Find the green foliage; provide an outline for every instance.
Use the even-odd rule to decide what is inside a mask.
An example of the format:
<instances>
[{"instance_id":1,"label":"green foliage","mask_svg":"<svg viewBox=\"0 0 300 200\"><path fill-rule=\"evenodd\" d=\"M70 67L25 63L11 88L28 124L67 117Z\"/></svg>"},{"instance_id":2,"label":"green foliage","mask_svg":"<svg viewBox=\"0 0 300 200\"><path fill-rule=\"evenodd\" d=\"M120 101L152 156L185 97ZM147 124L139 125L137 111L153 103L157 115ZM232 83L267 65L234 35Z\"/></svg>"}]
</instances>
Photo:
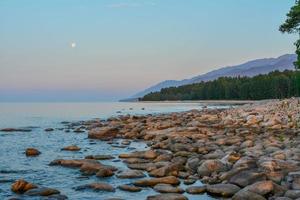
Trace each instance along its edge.
<instances>
[{"instance_id":1,"label":"green foliage","mask_svg":"<svg viewBox=\"0 0 300 200\"><path fill-rule=\"evenodd\" d=\"M280 26L279 30L283 33L296 33L300 34L300 2L298 1L297 0L295 6L292 7L287 15L287 18L285 22ZM300 69L300 40L299 40L295 42L296 50L296 54L298 55L298 59L297 60L294 64L296 68L296 69Z\"/></svg>"},{"instance_id":2,"label":"green foliage","mask_svg":"<svg viewBox=\"0 0 300 200\"><path fill-rule=\"evenodd\" d=\"M175 87L165 88L158 92L154 92L146 95L140 100L149 101L178 100L250 100L273 99L281 99L300 95L300 84L296 84L300 82L300 71L289 71L287 70L283 72L275 71L265 75L260 75L252 77L222 77L216 80Z\"/></svg>"}]
</instances>

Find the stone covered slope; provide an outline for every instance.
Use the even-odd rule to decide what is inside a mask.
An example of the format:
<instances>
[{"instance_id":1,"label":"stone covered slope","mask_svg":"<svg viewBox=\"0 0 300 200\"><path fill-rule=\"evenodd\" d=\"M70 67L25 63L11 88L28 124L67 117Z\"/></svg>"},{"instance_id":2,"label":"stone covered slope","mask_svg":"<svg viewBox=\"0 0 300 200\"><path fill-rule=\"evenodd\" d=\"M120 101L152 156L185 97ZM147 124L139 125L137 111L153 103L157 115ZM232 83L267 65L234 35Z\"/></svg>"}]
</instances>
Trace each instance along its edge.
<instances>
[{"instance_id":1,"label":"stone covered slope","mask_svg":"<svg viewBox=\"0 0 300 200\"><path fill-rule=\"evenodd\" d=\"M299 99L289 99L285 100L264 101L227 110L207 110L199 111L195 110L181 113L141 116L122 116L115 118L111 118L106 121L88 121L89 138L108 140L116 138L133 139L145 139L152 150L141 152L134 152L130 154L121 154L120 156L130 169L145 171L152 177L135 181L133 185L140 187L151 187L158 192L175 191L182 193L186 192L196 194L205 192L219 196L230 197L237 200L242 199L295 199L300 198L300 117L300 104ZM207 185L189 187L184 191L176 186L181 181L188 185L199 179ZM149 199L163 199L164 195L150 196ZM171 197L165 195L166 199ZM185 198L179 195L183 200Z\"/></svg>"}]
</instances>

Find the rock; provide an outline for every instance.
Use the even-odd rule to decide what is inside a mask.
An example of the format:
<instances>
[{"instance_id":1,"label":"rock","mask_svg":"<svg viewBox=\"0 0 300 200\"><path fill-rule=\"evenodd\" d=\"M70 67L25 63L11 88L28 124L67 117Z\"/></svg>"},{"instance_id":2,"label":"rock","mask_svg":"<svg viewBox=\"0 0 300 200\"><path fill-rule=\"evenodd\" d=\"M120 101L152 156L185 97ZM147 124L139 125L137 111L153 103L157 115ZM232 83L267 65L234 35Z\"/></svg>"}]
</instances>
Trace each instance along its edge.
<instances>
[{"instance_id":1,"label":"rock","mask_svg":"<svg viewBox=\"0 0 300 200\"><path fill-rule=\"evenodd\" d=\"M38 150L34 148L27 148L25 152L26 156L30 157L35 156L37 156L42 153Z\"/></svg>"},{"instance_id":2,"label":"rock","mask_svg":"<svg viewBox=\"0 0 300 200\"><path fill-rule=\"evenodd\" d=\"M123 179L139 178L142 178L146 176L142 171L136 170L127 170L122 172L118 174L117 173L117 177Z\"/></svg>"},{"instance_id":3,"label":"rock","mask_svg":"<svg viewBox=\"0 0 300 200\"><path fill-rule=\"evenodd\" d=\"M43 198L43 200L64 200L68 199L68 197L64 195L58 194L54 194Z\"/></svg>"},{"instance_id":4,"label":"rock","mask_svg":"<svg viewBox=\"0 0 300 200\"><path fill-rule=\"evenodd\" d=\"M90 156L86 156L85 159L89 159L100 160L108 160L113 159L116 157L109 155L88 155Z\"/></svg>"},{"instance_id":5,"label":"rock","mask_svg":"<svg viewBox=\"0 0 300 200\"><path fill-rule=\"evenodd\" d=\"M253 192L252 192L245 190L241 189L243 190L241 190L235 194L232 198L232 200L265 200L267 199L262 196Z\"/></svg>"},{"instance_id":6,"label":"rock","mask_svg":"<svg viewBox=\"0 0 300 200\"><path fill-rule=\"evenodd\" d=\"M178 185L180 183L179 179L175 178L177 177L171 176L166 176L168 177L158 178L154 178L138 180L134 182L134 185L139 186L146 187L150 186L151 187L161 183L173 185Z\"/></svg>"},{"instance_id":7,"label":"rock","mask_svg":"<svg viewBox=\"0 0 300 200\"><path fill-rule=\"evenodd\" d=\"M292 189L296 190L300 190L300 171L296 171L298 172L290 172L288 175L288 179L290 183L291 181L292 185Z\"/></svg>"},{"instance_id":8,"label":"rock","mask_svg":"<svg viewBox=\"0 0 300 200\"><path fill-rule=\"evenodd\" d=\"M161 194L157 195L149 196L148 195L147 200L188 200L188 198L183 195L179 194Z\"/></svg>"},{"instance_id":9,"label":"rock","mask_svg":"<svg viewBox=\"0 0 300 200\"><path fill-rule=\"evenodd\" d=\"M261 181L257 182L244 188L244 190L245 190L256 193L263 196L267 194L272 192L274 188L273 182L271 181Z\"/></svg>"},{"instance_id":10,"label":"rock","mask_svg":"<svg viewBox=\"0 0 300 200\"><path fill-rule=\"evenodd\" d=\"M186 166L187 170L193 172L191 173L196 173L197 171L198 165L199 167L200 159L196 157L191 157L193 158L189 158L187 161Z\"/></svg>"},{"instance_id":11,"label":"rock","mask_svg":"<svg viewBox=\"0 0 300 200\"><path fill-rule=\"evenodd\" d=\"M142 151L134 152L130 154L121 154L120 153L119 158L134 158L149 159L155 159L157 156L158 155L154 152L156 151L150 150L146 151Z\"/></svg>"},{"instance_id":12,"label":"rock","mask_svg":"<svg viewBox=\"0 0 300 200\"><path fill-rule=\"evenodd\" d=\"M21 180L18 180L14 183L11 185L11 190L16 193L20 193L20 194L24 193L29 190L36 188L37 188L37 186L24 180L20 179Z\"/></svg>"},{"instance_id":13,"label":"rock","mask_svg":"<svg viewBox=\"0 0 300 200\"><path fill-rule=\"evenodd\" d=\"M169 184L159 184L155 185L153 189L158 192L163 193L184 193L184 190L178 187L175 187Z\"/></svg>"},{"instance_id":14,"label":"rock","mask_svg":"<svg viewBox=\"0 0 300 200\"><path fill-rule=\"evenodd\" d=\"M43 130L46 132L51 132L55 130L52 128L47 128Z\"/></svg>"},{"instance_id":15,"label":"rock","mask_svg":"<svg viewBox=\"0 0 300 200\"><path fill-rule=\"evenodd\" d=\"M88 138L94 139L107 140L112 139L116 137L119 131L120 130L116 127L98 127L100 128L91 129L88 134Z\"/></svg>"},{"instance_id":16,"label":"rock","mask_svg":"<svg viewBox=\"0 0 300 200\"><path fill-rule=\"evenodd\" d=\"M108 168L102 167L104 168L100 168L96 174L97 177L109 177L114 175L114 172Z\"/></svg>"},{"instance_id":17,"label":"rock","mask_svg":"<svg viewBox=\"0 0 300 200\"><path fill-rule=\"evenodd\" d=\"M152 163L139 163L135 164L128 164L127 167L131 169L140 170L144 170L148 171L148 172L153 170L156 169L156 165Z\"/></svg>"},{"instance_id":18,"label":"rock","mask_svg":"<svg viewBox=\"0 0 300 200\"><path fill-rule=\"evenodd\" d=\"M185 186L186 185L190 185L195 183L197 180L195 179L189 178L185 180L184 181Z\"/></svg>"},{"instance_id":19,"label":"rock","mask_svg":"<svg viewBox=\"0 0 300 200\"><path fill-rule=\"evenodd\" d=\"M55 189L49 188L43 187L45 188L38 188L32 189L26 192L25 195L32 196L48 196L56 194L60 194L60 191L59 191Z\"/></svg>"},{"instance_id":20,"label":"rock","mask_svg":"<svg viewBox=\"0 0 300 200\"><path fill-rule=\"evenodd\" d=\"M239 172L230 178L229 182L233 184L237 185L241 187L244 187L251 184L256 182L265 180L266 178L264 174L265 173L258 172L254 170L244 170Z\"/></svg>"},{"instance_id":21,"label":"rock","mask_svg":"<svg viewBox=\"0 0 300 200\"><path fill-rule=\"evenodd\" d=\"M81 148L75 145L70 145L72 146L68 146L61 149L61 150L68 151L77 151L81 150Z\"/></svg>"},{"instance_id":22,"label":"rock","mask_svg":"<svg viewBox=\"0 0 300 200\"><path fill-rule=\"evenodd\" d=\"M217 184L213 185L207 185L206 187L206 191L214 195L225 197L230 197L232 196L240 190L241 189L237 186L232 184Z\"/></svg>"},{"instance_id":23,"label":"rock","mask_svg":"<svg viewBox=\"0 0 300 200\"><path fill-rule=\"evenodd\" d=\"M140 192L142 189L139 187L137 187L133 185L125 184L126 185L121 185L117 187L121 190L132 192Z\"/></svg>"},{"instance_id":24,"label":"rock","mask_svg":"<svg viewBox=\"0 0 300 200\"><path fill-rule=\"evenodd\" d=\"M115 190L115 188L109 184L105 183L90 183L92 184L88 184L76 187L75 190L81 190L92 189L96 191L101 191L114 192Z\"/></svg>"},{"instance_id":25,"label":"rock","mask_svg":"<svg viewBox=\"0 0 300 200\"><path fill-rule=\"evenodd\" d=\"M31 129L21 128L3 128L5 129L0 129L0 132L31 132L32 130Z\"/></svg>"},{"instance_id":26,"label":"rock","mask_svg":"<svg viewBox=\"0 0 300 200\"><path fill-rule=\"evenodd\" d=\"M193 186L186 188L186 192L190 194L200 194L206 192L206 186L204 185L202 186Z\"/></svg>"},{"instance_id":27,"label":"rock","mask_svg":"<svg viewBox=\"0 0 300 200\"><path fill-rule=\"evenodd\" d=\"M286 191L286 192L284 196L289 198L294 199L300 198L300 190L290 190Z\"/></svg>"},{"instance_id":28,"label":"rock","mask_svg":"<svg viewBox=\"0 0 300 200\"><path fill-rule=\"evenodd\" d=\"M177 174L179 173L179 169L180 170L184 167L180 164L176 163L173 163L166 165L160 168L152 170L149 174L150 176L157 177L164 177L168 175Z\"/></svg>"},{"instance_id":29,"label":"rock","mask_svg":"<svg viewBox=\"0 0 300 200\"><path fill-rule=\"evenodd\" d=\"M205 160L198 169L197 171L199 176L208 176L213 172L221 172L226 170L226 166L219 160Z\"/></svg>"}]
</instances>

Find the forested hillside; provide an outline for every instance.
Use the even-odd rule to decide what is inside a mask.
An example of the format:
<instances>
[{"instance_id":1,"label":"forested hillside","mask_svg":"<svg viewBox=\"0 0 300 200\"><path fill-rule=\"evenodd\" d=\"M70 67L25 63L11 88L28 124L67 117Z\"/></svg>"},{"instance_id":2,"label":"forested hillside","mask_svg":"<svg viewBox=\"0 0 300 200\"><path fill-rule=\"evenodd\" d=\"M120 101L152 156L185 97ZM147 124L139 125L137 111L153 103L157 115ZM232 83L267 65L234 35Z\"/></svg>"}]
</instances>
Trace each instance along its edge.
<instances>
[{"instance_id":1,"label":"forested hillside","mask_svg":"<svg viewBox=\"0 0 300 200\"><path fill-rule=\"evenodd\" d=\"M153 101L176 100L250 100L273 99L278 99L296 96L299 96L300 92L300 71L291 71L287 70L283 72L276 71L265 75L260 75L249 78L250 77L222 77L217 80L192 84L176 87L165 88L158 92L153 92L146 95L139 100L146 101Z\"/></svg>"}]
</instances>

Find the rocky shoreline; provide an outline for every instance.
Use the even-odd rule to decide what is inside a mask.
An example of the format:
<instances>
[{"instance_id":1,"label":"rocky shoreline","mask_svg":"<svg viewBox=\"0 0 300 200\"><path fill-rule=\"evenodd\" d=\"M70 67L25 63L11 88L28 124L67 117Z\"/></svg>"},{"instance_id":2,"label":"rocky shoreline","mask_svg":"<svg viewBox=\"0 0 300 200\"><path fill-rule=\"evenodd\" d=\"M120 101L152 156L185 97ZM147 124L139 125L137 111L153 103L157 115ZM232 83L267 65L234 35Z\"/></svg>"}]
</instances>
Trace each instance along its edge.
<instances>
[{"instance_id":1,"label":"rocky shoreline","mask_svg":"<svg viewBox=\"0 0 300 200\"><path fill-rule=\"evenodd\" d=\"M138 192L148 187L161 194L148 196L148 200L183 200L188 199L185 194L201 195L205 193L222 198L231 198L236 200L257 199L287 200L300 198L300 99L289 99L278 101L264 101L229 109L213 109L195 110L179 113L137 116L125 116L113 117L106 120L92 120L73 123L63 122L65 132L74 132L79 135L88 132L88 138L105 141L120 148L128 146L132 140L142 140L146 142L150 149L145 151L137 151L126 154L120 154L119 158L126 164L129 169L121 172L117 167L102 164L101 160L114 158L108 155L87 155L83 159L69 160L61 159L52 161L49 165L77 168L81 174L88 176L96 176L100 178L114 176L118 178L132 180L130 184L121 185L116 188L104 182L96 182L76 187L75 190L88 190L114 192L118 189L130 192ZM53 196L43 195L37 191L45 191L32 184L20 180L12 185L12 190L17 193L38 194L42 196L47 196L51 199L67 199L65 195L59 195L59 191L48 188ZM61 149L68 151L78 151L80 147L68 146ZM193 185L197 180L201 180L204 185L200 186ZM180 182L189 185L185 190L179 186ZM122 139L121 144L115 144L114 139ZM33 155L37 156L43 152L38 152Z\"/></svg>"}]
</instances>

